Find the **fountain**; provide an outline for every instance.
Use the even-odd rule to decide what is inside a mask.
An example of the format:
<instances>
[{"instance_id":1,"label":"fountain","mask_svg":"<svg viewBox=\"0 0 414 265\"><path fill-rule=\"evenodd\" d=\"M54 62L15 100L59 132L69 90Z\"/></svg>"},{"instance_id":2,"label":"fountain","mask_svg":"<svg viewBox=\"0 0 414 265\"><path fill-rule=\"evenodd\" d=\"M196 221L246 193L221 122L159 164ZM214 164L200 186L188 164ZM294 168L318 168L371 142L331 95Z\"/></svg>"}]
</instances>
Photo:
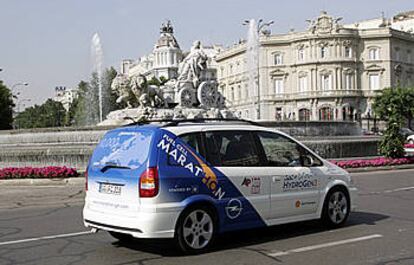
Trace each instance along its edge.
<instances>
[{"instance_id":1,"label":"fountain","mask_svg":"<svg viewBox=\"0 0 414 265\"><path fill-rule=\"evenodd\" d=\"M255 20L251 19L248 24L248 30L246 48L246 58L247 62L246 66L248 74L248 87L250 91L255 91L251 94L255 96L253 98L261 96L259 94L258 82L255 81L258 77L259 42L259 37L257 29L257 24ZM253 104L257 104L253 99ZM260 108L257 105L256 108Z\"/></svg>"},{"instance_id":2,"label":"fountain","mask_svg":"<svg viewBox=\"0 0 414 265\"><path fill-rule=\"evenodd\" d=\"M102 85L103 63L103 51L99 35L95 33L92 38L91 52L93 63L93 72L97 74L98 90L98 96L99 122L103 122L103 98ZM91 118L90 119L91 112L87 112L87 121L88 125L94 124ZM95 100L87 100L85 105L91 105L96 104ZM93 95L88 95L88 99L94 98ZM93 88L88 90L93 93ZM85 108L88 110L89 107ZM87 93L90 94L92 93Z\"/></svg>"}]
</instances>

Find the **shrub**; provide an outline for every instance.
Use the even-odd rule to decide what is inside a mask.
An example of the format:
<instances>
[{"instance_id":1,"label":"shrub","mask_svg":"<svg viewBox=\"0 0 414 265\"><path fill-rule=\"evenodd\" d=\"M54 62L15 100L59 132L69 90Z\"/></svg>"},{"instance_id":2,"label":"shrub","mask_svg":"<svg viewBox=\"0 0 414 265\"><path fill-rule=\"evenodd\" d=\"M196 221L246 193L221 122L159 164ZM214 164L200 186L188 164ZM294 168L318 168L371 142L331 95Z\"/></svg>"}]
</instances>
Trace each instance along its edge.
<instances>
[{"instance_id":1,"label":"shrub","mask_svg":"<svg viewBox=\"0 0 414 265\"><path fill-rule=\"evenodd\" d=\"M78 177L79 173L74 168L62 167L54 167L50 166L50 167L37 168L29 167L22 167L20 168L16 167L4 168L0 169L0 179L11 179L34 178L61 178Z\"/></svg>"}]
</instances>

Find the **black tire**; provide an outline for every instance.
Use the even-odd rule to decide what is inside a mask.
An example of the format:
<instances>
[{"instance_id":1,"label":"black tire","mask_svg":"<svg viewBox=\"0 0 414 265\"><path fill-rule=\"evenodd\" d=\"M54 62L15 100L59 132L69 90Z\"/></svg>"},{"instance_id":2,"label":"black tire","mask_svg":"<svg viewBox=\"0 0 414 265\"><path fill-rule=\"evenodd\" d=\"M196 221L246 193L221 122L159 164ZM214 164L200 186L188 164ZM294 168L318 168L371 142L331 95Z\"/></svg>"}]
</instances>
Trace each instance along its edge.
<instances>
[{"instance_id":1,"label":"black tire","mask_svg":"<svg viewBox=\"0 0 414 265\"><path fill-rule=\"evenodd\" d=\"M331 228L337 228L343 226L346 222L349 216L351 207L350 203L350 199L348 191L343 187L333 187L328 193L326 197L324 202L323 209L321 217L322 222L327 226Z\"/></svg>"},{"instance_id":2,"label":"black tire","mask_svg":"<svg viewBox=\"0 0 414 265\"><path fill-rule=\"evenodd\" d=\"M112 231L108 231L109 234L116 239L123 243L130 243L135 241L135 238L132 236L128 234L121 233Z\"/></svg>"},{"instance_id":3,"label":"black tire","mask_svg":"<svg viewBox=\"0 0 414 265\"><path fill-rule=\"evenodd\" d=\"M212 244L216 236L217 228L217 217L214 211L209 207L203 205L199 205L185 210L181 215L177 223L175 233L175 241L180 250L187 254L197 254L205 252ZM196 218L196 222L192 221ZM189 243L194 241L194 244Z\"/></svg>"}]
</instances>

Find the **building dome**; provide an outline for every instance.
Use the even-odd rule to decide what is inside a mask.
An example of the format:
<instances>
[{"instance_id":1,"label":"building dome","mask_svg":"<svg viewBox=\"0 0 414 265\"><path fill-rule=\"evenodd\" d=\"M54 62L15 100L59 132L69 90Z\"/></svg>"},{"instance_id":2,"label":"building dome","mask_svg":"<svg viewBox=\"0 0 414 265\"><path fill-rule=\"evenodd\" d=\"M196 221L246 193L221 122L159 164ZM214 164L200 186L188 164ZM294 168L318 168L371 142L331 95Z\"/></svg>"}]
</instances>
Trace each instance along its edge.
<instances>
[{"instance_id":1,"label":"building dome","mask_svg":"<svg viewBox=\"0 0 414 265\"><path fill-rule=\"evenodd\" d=\"M156 43L155 48L167 47L180 48L177 41L174 36L173 33L173 28L170 21L167 21L167 23L162 25L160 29L160 37Z\"/></svg>"}]
</instances>

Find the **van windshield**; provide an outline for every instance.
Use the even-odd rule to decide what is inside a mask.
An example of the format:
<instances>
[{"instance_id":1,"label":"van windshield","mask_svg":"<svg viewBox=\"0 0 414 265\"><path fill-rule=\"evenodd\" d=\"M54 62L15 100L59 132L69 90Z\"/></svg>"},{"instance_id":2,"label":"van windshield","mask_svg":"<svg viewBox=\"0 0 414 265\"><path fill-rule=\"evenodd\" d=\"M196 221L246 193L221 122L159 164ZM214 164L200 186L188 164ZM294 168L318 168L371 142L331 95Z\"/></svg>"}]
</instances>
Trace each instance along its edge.
<instances>
[{"instance_id":1,"label":"van windshield","mask_svg":"<svg viewBox=\"0 0 414 265\"><path fill-rule=\"evenodd\" d=\"M91 165L94 167L104 167L108 165L133 169L140 167L147 159L151 142L153 131L148 131L115 131L107 133L96 148L91 158Z\"/></svg>"}]
</instances>

